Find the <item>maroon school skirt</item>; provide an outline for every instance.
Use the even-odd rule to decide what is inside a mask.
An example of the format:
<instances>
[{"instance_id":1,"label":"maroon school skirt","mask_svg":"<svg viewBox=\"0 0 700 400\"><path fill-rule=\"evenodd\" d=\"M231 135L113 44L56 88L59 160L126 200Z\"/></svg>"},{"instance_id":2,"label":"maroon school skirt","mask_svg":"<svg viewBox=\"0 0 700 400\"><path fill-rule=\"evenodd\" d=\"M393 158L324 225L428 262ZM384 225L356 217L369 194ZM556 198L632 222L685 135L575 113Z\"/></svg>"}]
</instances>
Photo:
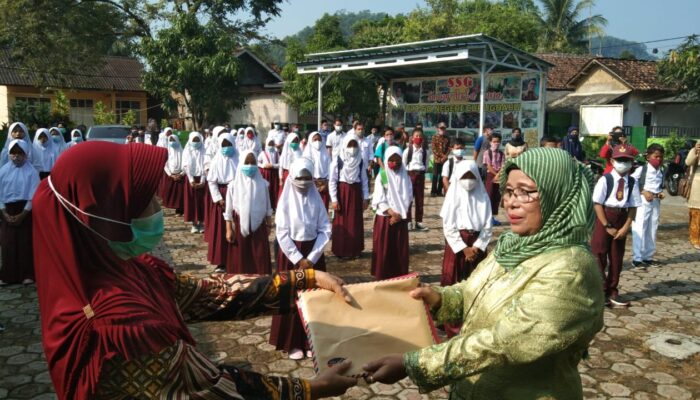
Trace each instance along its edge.
<instances>
[{"instance_id":1,"label":"maroon school skirt","mask_svg":"<svg viewBox=\"0 0 700 400\"><path fill-rule=\"evenodd\" d=\"M157 194L162 200L164 197L164 187L167 180L170 180L168 174L164 171L157 188Z\"/></svg>"},{"instance_id":2,"label":"maroon school skirt","mask_svg":"<svg viewBox=\"0 0 700 400\"><path fill-rule=\"evenodd\" d=\"M207 206L209 210L209 220L205 226L205 230L208 234L209 242L207 258L211 264L217 266L225 264L228 250L228 243L226 239L226 230L225 221L223 217L225 207L211 201L209 201ZM225 200L227 185L218 185L218 189Z\"/></svg>"},{"instance_id":3,"label":"maroon school skirt","mask_svg":"<svg viewBox=\"0 0 700 400\"><path fill-rule=\"evenodd\" d=\"M486 182L485 187L488 195L491 202L492 209L492 213L494 216L498 214L499 209L501 200L500 187L499 182L495 181L495 175L491 173L487 173Z\"/></svg>"},{"instance_id":4,"label":"maroon school skirt","mask_svg":"<svg viewBox=\"0 0 700 400\"><path fill-rule=\"evenodd\" d=\"M277 209L276 208L278 197L280 191L280 187L279 170L270 168L272 169L258 168L263 178L268 182L269 186L268 186L271 204L273 210Z\"/></svg>"},{"instance_id":5,"label":"maroon school skirt","mask_svg":"<svg viewBox=\"0 0 700 400\"><path fill-rule=\"evenodd\" d=\"M358 257L364 249L363 206L362 191L362 187L360 183L349 184L345 182L339 182L338 187L337 199L340 206L340 210L336 211L332 224L332 250L333 254L339 257Z\"/></svg>"},{"instance_id":6,"label":"maroon school skirt","mask_svg":"<svg viewBox=\"0 0 700 400\"><path fill-rule=\"evenodd\" d=\"M390 224L390 217L376 215L373 230L373 247L371 267L371 272L375 278L379 280L392 278L408 274L409 268L409 257L408 224L408 220L403 220L393 225Z\"/></svg>"},{"instance_id":7,"label":"maroon school skirt","mask_svg":"<svg viewBox=\"0 0 700 400\"><path fill-rule=\"evenodd\" d=\"M205 194L208 189L206 185L200 189L195 190L189 182L189 178L184 177L185 193L183 205L184 207L184 220L187 222L200 222L204 221L205 199ZM196 183L200 182L201 177L195 177L194 181Z\"/></svg>"},{"instance_id":8,"label":"maroon school skirt","mask_svg":"<svg viewBox=\"0 0 700 400\"><path fill-rule=\"evenodd\" d=\"M0 267L0 280L6 283L13 284L21 283L25 279L35 279L33 258L32 235L32 216L30 212L19 226L10 226L10 224L4 221L0 222L0 255L2 264ZM14 216L20 214L26 205L26 201L18 201L5 204L6 211L9 215Z\"/></svg>"},{"instance_id":9,"label":"maroon school skirt","mask_svg":"<svg viewBox=\"0 0 700 400\"><path fill-rule=\"evenodd\" d=\"M184 176L178 181L174 181L171 177L166 175L162 181L162 190L161 197L164 207L176 210L181 213L184 209L185 195L185 181L189 181Z\"/></svg>"},{"instance_id":10,"label":"maroon school skirt","mask_svg":"<svg viewBox=\"0 0 700 400\"><path fill-rule=\"evenodd\" d=\"M276 350L283 350L288 352L294 349L309 350L310 348L304 327L298 312L294 311L288 314L273 316L271 327L269 343L276 346ZM277 260L277 270L281 272L295 269L293 264L289 261L283 251L279 248ZM311 251L316 240L315 238L311 240L300 242L295 242L297 247L304 256L308 255ZM314 266L314 270L326 271L325 258L323 254Z\"/></svg>"},{"instance_id":11,"label":"maroon school skirt","mask_svg":"<svg viewBox=\"0 0 700 400\"><path fill-rule=\"evenodd\" d=\"M245 238L241 233L238 213L233 212L233 221L235 225L235 230L236 244L228 243L228 254L226 260L226 267L227 273L234 274L246 274L271 275L271 257L269 243L269 231L264 220L256 231L251 233Z\"/></svg>"},{"instance_id":12,"label":"maroon school skirt","mask_svg":"<svg viewBox=\"0 0 700 400\"><path fill-rule=\"evenodd\" d=\"M477 255L476 260L472 262L467 262L462 251L456 256L446 240L443 262L441 282L441 286L449 286L467 279L481 261L486 257L487 253L481 252ZM472 247L474 243L478 238L479 232L460 230L459 232L463 242L469 247Z\"/></svg>"}]
</instances>

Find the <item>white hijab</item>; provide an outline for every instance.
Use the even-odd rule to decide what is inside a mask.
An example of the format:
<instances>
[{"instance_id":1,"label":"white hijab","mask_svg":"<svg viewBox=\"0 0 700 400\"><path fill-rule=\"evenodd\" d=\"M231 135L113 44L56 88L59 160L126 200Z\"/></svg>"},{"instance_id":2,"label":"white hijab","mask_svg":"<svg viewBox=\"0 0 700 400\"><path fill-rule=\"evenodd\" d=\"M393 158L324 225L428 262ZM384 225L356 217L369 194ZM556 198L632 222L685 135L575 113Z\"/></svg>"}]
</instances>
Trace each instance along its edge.
<instances>
[{"instance_id":1,"label":"white hijab","mask_svg":"<svg viewBox=\"0 0 700 400\"><path fill-rule=\"evenodd\" d=\"M295 160L290 166L289 174L288 178L285 182L282 193L279 199L275 216L275 222L278 227L288 227L291 236L293 240L310 240L318 235L318 213L325 213L327 212L316 186L312 184L306 194L302 194L295 189L292 180L301 176L303 170L313 173L313 163L309 158L302 157Z\"/></svg>"},{"instance_id":2,"label":"white hijab","mask_svg":"<svg viewBox=\"0 0 700 400\"><path fill-rule=\"evenodd\" d=\"M39 183L39 177L37 172L27 158L27 161L20 167L16 167L14 163L8 162L0 168L0 200L3 204L23 200L31 200ZM27 155L31 154L32 148L26 141L18 139L13 139L7 144L8 150L16 145L20 147Z\"/></svg>"},{"instance_id":3,"label":"white hijab","mask_svg":"<svg viewBox=\"0 0 700 400\"><path fill-rule=\"evenodd\" d=\"M218 151L219 147L219 135L225 131L225 127L221 126L215 126L212 131L212 136L206 149L207 155L211 160L215 156Z\"/></svg>"},{"instance_id":4,"label":"white hijab","mask_svg":"<svg viewBox=\"0 0 700 400\"><path fill-rule=\"evenodd\" d=\"M235 139L227 132L223 132L218 138L218 145L219 151L214 156L209 167L209 171L207 177L207 181L219 184L228 184L234 180L236 174L236 170L238 162L238 153L235 148ZM222 144L225 139L230 142L234 151L234 155L230 157L224 156L221 152Z\"/></svg>"},{"instance_id":5,"label":"white hijab","mask_svg":"<svg viewBox=\"0 0 700 400\"><path fill-rule=\"evenodd\" d=\"M168 139L168 158L165 171L172 175L178 175L182 172L183 168L183 150L177 135L171 135ZM170 146L170 142L174 142L174 146Z\"/></svg>"},{"instance_id":6,"label":"white hijab","mask_svg":"<svg viewBox=\"0 0 700 400\"><path fill-rule=\"evenodd\" d=\"M237 138L237 146L240 153L242 153L245 151L252 151L256 156L260 153L261 147L260 141L253 127L246 127L243 134L239 134ZM251 139L248 138L248 132L253 132L253 138Z\"/></svg>"},{"instance_id":7,"label":"white hijab","mask_svg":"<svg viewBox=\"0 0 700 400\"><path fill-rule=\"evenodd\" d=\"M338 157L343 161L343 167L339 171L340 181L352 183L357 182L361 182L362 163L361 140L355 134L346 134L343 140ZM357 150L355 154L351 156L344 150L348 148L348 144L354 140L357 144Z\"/></svg>"},{"instance_id":8,"label":"white hijab","mask_svg":"<svg viewBox=\"0 0 700 400\"><path fill-rule=\"evenodd\" d=\"M313 164L313 168L312 175L314 179L328 179L330 164L331 161L327 150L323 144L323 140L319 132L312 132L309 136L307 144L303 152L304 157L312 160ZM321 147L317 150L312 145L314 136L319 136L321 139Z\"/></svg>"},{"instance_id":9,"label":"white hijab","mask_svg":"<svg viewBox=\"0 0 700 400\"><path fill-rule=\"evenodd\" d=\"M281 169L290 170L292 163L297 159L302 158L302 152L300 148L295 151L291 149L290 145L294 139L298 139L298 135L294 133L287 134L280 157L279 164ZM313 173L313 168L309 171Z\"/></svg>"},{"instance_id":10,"label":"white hijab","mask_svg":"<svg viewBox=\"0 0 700 400\"><path fill-rule=\"evenodd\" d=\"M186 172L189 177L205 176L205 157L206 153L204 147L202 135L198 132L195 131L190 133L185 147L183 152L182 163L182 167ZM203 146L196 150L192 145L194 137L199 137L201 145Z\"/></svg>"},{"instance_id":11,"label":"white hijab","mask_svg":"<svg viewBox=\"0 0 700 400\"><path fill-rule=\"evenodd\" d=\"M63 135L60 129L56 127L49 128L49 133L50 135L49 138L53 143L53 149L56 160L60 154L66 149L67 144ZM57 142L53 142L53 134L51 136L52 130L59 134L54 137L60 138Z\"/></svg>"},{"instance_id":12,"label":"white hijab","mask_svg":"<svg viewBox=\"0 0 700 400\"><path fill-rule=\"evenodd\" d=\"M75 133L78 133L79 137L83 140L80 141L84 141L84 137L82 132L78 129L74 129L71 131L70 138L71 136L71 141L66 144L66 148L70 148L81 142L76 142L74 140L73 142L73 137L75 137Z\"/></svg>"},{"instance_id":13,"label":"white hijab","mask_svg":"<svg viewBox=\"0 0 700 400\"><path fill-rule=\"evenodd\" d=\"M167 143L167 139L168 137L167 133L170 132L172 133L172 128L168 127L166 127L159 135L158 142L157 140L157 145L158 147L167 148L168 144Z\"/></svg>"},{"instance_id":14,"label":"white hijab","mask_svg":"<svg viewBox=\"0 0 700 400\"><path fill-rule=\"evenodd\" d=\"M388 160L392 155L397 154L401 157L402 153L401 149L396 146L390 146L386 151L384 157L384 162L387 179L387 201L391 209L399 213L403 219L407 219L407 212L413 196L411 182L406 170L406 166L402 163L399 171L396 172L388 167Z\"/></svg>"},{"instance_id":15,"label":"white hijab","mask_svg":"<svg viewBox=\"0 0 700 400\"><path fill-rule=\"evenodd\" d=\"M236 174L233 186L233 209L238 215L241 234L245 237L259 228L271 208L268 188L268 184L257 169L257 161L253 161L256 170L253 176L249 177L242 173ZM252 154L255 159L255 154L251 151L245 151L240 154L238 168L241 168L245 163L246 156Z\"/></svg>"},{"instance_id":16,"label":"white hijab","mask_svg":"<svg viewBox=\"0 0 700 400\"><path fill-rule=\"evenodd\" d=\"M20 122L15 122L10 125L8 129L7 134L6 140L2 150L0 153L0 166L5 165L9 160L9 146L13 139L11 135L12 131L18 126L24 131L24 137L22 140L26 142L29 146L29 154L27 154L29 163L32 163L33 159L33 148L29 134L28 129L24 123Z\"/></svg>"},{"instance_id":17,"label":"white hijab","mask_svg":"<svg viewBox=\"0 0 700 400\"><path fill-rule=\"evenodd\" d=\"M471 160L463 160L454 164L454 169L450 179L450 183L440 214L444 224L454 226L460 229L465 229L477 231L482 231L486 226L490 227L492 215L491 203L480 176L479 170L477 164ZM476 187L470 191L465 190L459 183L463 175L470 171L474 176L477 182Z\"/></svg>"},{"instance_id":18,"label":"white hijab","mask_svg":"<svg viewBox=\"0 0 700 400\"><path fill-rule=\"evenodd\" d=\"M35 133L33 144L33 149L35 157L34 164L39 166L38 171L41 172L50 172L57 158L57 153L55 149L56 143L54 143L48 129L44 128L40 128ZM39 139L42 134L46 136L47 141L45 142L45 146L41 144Z\"/></svg>"}]
</instances>

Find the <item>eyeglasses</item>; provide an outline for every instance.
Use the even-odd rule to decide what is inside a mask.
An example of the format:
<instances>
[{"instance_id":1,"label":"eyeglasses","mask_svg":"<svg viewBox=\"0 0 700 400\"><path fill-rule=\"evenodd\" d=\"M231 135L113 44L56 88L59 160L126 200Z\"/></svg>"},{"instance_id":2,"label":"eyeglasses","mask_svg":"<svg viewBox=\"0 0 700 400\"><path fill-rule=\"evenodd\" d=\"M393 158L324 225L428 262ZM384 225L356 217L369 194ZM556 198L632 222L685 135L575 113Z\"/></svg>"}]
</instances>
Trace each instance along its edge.
<instances>
[{"instance_id":1,"label":"eyeglasses","mask_svg":"<svg viewBox=\"0 0 700 400\"><path fill-rule=\"evenodd\" d=\"M519 188L511 189L513 188L505 188L503 195L504 200L511 201L514 197L521 203L530 203L539 200L539 194L537 190L532 190L530 191Z\"/></svg>"}]
</instances>

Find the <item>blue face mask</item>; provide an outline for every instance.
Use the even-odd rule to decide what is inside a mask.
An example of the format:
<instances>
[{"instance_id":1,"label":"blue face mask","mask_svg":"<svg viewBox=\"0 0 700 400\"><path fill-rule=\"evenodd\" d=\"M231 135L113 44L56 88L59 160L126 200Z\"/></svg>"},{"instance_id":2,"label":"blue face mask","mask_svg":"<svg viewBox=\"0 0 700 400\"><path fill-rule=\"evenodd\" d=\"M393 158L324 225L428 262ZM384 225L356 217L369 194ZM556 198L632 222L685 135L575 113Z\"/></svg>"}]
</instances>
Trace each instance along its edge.
<instances>
[{"instance_id":1,"label":"blue face mask","mask_svg":"<svg viewBox=\"0 0 700 400\"><path fill-rule=\"evenodd\" d=\"M164 233L164 220L163 211L161 210L150 216L144 218L132 219L130 225L133 237L130 242L124 242L108 241L108 244L118 257L126 260L152 251L161 240Z\"/></svg>"},{"instance_id":2,"label":"blue face mask","mask_svg":"<svg viewBox=\"0 0 700 400\"><path fill-rule=\"evenodd\" d=\"M244 165L242 166L241 166L240 170L245 176L249 177L253 177L256 172L259 168L255 165Z\"/></svg>"},{"instance_id":3,"label":"blue face mask","mask_svg":"<svg viewBox=\"0 0 700 400\"><path fill-rule=\"evenodd\" d=\"M201 149L202 145L202 143L200 142L191 142L192 149L193 148L197 150Z\"/></svg>"},{"instance_id":4,"label":"blue face mask","mask_svg":"<svg viewBox=\"0 0 700 400\"><path fill-rule=\"evenodd\" d=\"M60 143L61 141L61 137L58 135L52 135L52 139L54 143Z\"/></svg>"},{"instance_id":5,"label":"blue face mask","mask_svg":"<svg viewBox=\"0 0 700 400\"><path fill-rule=\"evenodd\" d=\"M131 223L127 223L106 218L87 213L71 203L57 192L54 187L50 178L47 178L50 187L63 207L71 213L79 223L106 241L114 253L120 258L126 260L133 258L152 251L161 240L164 233L164 217L162 209L149 217L131 219ZM110 240L93 229L74 214L71 208L87 216L105 221L127 226L131 228L133 239L128 242L120 242Z\"/></svg>"},{"instance_id":6,"label":"blue face mask","mask_svg":"<svg viewBox=\"0 0 700 400\"><path fill-rule=\"evenodd\" d=\"M173 141L169 141L168 143L170 147L175 148L177 147L177 142Z\"/></svg>"},{"instance_id":7,"label":"blue face mask","mask_svg":"<svg viewBox=\"0 0 700 400\"><path fill-rule=\"evenodd\" d=\"M81 142L84 140L81 137L77 136L72 138L72 142L77 143Z\"/></svg>"},{"instance_id":8,"label":"blue face mask","mask_svg":"<svg viewBox=\"0 0 700 400\"><path fill-rule=\"evenodd\" d=\"M223 155L226 157L232 157L234 154L234 149L232 146L228 146L226 147L222 147L221 150L222 155Z\"/></svg>"}]
</instances>

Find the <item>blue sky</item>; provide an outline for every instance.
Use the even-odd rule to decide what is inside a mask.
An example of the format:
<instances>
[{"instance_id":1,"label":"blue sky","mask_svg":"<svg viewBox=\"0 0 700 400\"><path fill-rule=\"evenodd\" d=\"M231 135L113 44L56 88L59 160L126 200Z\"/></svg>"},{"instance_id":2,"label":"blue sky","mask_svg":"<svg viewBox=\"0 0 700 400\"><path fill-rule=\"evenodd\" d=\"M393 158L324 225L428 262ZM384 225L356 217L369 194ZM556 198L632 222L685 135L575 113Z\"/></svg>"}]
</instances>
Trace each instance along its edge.
<instances>
[{"instance_id":1,"label":"blue sky","mask_svg":"<svg viewBox=\"0 0 700 400\"><path fill-rule=\"evenodd\" d=\"M607 34L632 41L641 42L689 35L693 33L700 34L700 0L598 0L592 14L601 14L608 19ZM424 6L425 2L421 0L287 0L282 6L282 15L270 22L266 30L269 34L280 38L295 33L305 27L311 25L325 13L333 13L339 10L356 11L367 10L392 14L409 12L418 5ZM648 44L648 48L658 47L661 54L679 44L681 40Z\"/></svg>"}]
</instances>

